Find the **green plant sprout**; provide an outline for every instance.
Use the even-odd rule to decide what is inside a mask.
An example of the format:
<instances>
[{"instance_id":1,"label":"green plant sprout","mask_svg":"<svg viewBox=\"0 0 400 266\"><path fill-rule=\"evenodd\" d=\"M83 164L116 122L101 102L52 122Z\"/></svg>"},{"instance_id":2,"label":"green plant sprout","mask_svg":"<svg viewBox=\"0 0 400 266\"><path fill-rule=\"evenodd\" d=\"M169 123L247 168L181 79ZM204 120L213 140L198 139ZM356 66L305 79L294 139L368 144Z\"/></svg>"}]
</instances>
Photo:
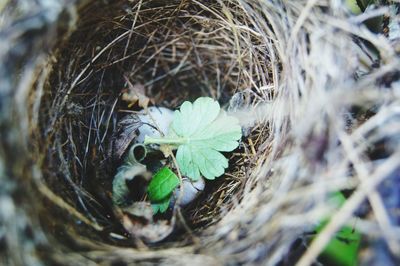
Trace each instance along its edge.
<instances>
[{"instance_id":1,"label":"green plant sprout","mask_svg":"<svg viewBox=\"0 0 400 266\"><path fill-rule=\"evenodd\" d=\"M150 198L152 202L153 212L156 213L160 211L161 213L166 211L168 208L173 190L178 186L180 182L178 177L167 167L164 167L155 174L152 179L148 187L147 191Z\"/></svg>"},{"instance_id":2,"label":"green plant sprout","mask_svg":"<svg viewBox=\"0 0 400 266\"><path fill-rule=\"evenodd\" d=\"M173 150L177 148L176 159L180 172L194 181L198 180L201 175L210 180L212 180L224 174L225 170L228 166L228 159L220 152L228 152L232 151L238 147L239 141L242 136L241 126L235 117L227 115L225 111L221 109L219 103L211 98L207 97L202 97L195 100L193 104L187 101L182 104L180 110L175 111L174 116L169 128L168 136L157 138L146 136L144 142L145 145L156 144L161 145L160 150ZM156 174L151 181L148 188L148 194L152 204L154 212L165 212L168 208L173 190L179 185L179 179L169 168L164 168Z\"/></svg>"},{"instance_id":3,"label":"green plant sprout","mask_svg":"<svg viewBox=\"0 0 400 266\"><path fill-rule=\"evenodd\" d=\"M320 254L320 258L326 261L335 265L350 266L356 266L358 253L361 240L361 233L353 227L349 226L343 226L330 241L324 249L324 251ZM337 192L332 195L332 200L334 200L339 206L343 205L346 200L343 194L339 192ZM325 227L329 221L329 217L322 221L316 228L316 233L319 234Z\"/></svg>"},{"instance_id":4,"label":"green plant sprout","mask_svg":"<svg viewBox=\"0 0 400 266\"><path fill-rule=\"evenodd\" d=\"M148 194L151 199L155 201L161 201L168 196L179 183L179 179L169 168L165 167L158 172L154 175L152 180L153 182L149 184L148 190Z\"/></svg>"},{"instance_id":5,"label":"green plant sprout","mask_svg":"<svg viewBox=\"0 0 400 266\"><path fill-rule=\"evenodd\" d=\"M158 144L173 149L177 149L176 159L180 170L183 175L187 176L193 180L198 180L202 174L207 179L212 180L222 175L228 166L228 159L220 152L229 152L234 150L239 145L238 141L242 136L241 128L238 121L235 117L227 115L225 111L221 110L219 103L211 98L205 97L200 97L193 104L187 101L182 104L180 110L175 111L173 120L170 126L168 135L164 137L158 138L145 137L144 144Z\"/></svg>"},{"instance_id":6,"label":"green plant sprout","mask_svg":"<svg viewBox=\"0 0 400 266\"><path fill-rule=\"evenodd\" d=\"M360 14L366 10L368 6L375 4L376 4L377 1L375 0L345 0L345 4L353 14Z\"/></svg>"}]
</instances>

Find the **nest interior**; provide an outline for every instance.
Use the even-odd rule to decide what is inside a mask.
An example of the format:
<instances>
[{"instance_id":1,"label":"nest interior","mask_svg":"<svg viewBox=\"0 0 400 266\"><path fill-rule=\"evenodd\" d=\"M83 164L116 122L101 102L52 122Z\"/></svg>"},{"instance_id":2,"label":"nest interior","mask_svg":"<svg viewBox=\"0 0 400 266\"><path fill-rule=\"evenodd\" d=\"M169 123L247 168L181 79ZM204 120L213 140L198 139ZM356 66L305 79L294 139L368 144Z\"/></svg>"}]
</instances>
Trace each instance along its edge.
<instances>
[{"instance_id":1,"label":"nest interior","mask_svg":"<svg viewBox=\"0 0 400 266\"><path fill-rule=\"evenodd\" d=\"M39 262L67 265L109 265L150 263L187 264L292 264L302 256L299 265L308 265L315 261L327 242L342 225L355 225L364 237L365 246L359 260L371 266L384 254L399 255L398 213L386 196L398 181L400 135L398 123L399 89L399 38L390 34L396 25L387 26L380 35L372 32L362 22L384 12L386 24L399 12L386 13L391 1L356 18L338 1L259 1L255 0L177 1L136 0L128 1L83 1L19 0L8 3L0 21L2 41L0 75L2 83L0 98L0 181L0 251L3 264L35 265ZM121 98L131 85L141 87L154 105L176 108L185 100L193 100L200 96L214 97L225 107L229 107L233 95L243 109L236 113L250 134L242 140L240 148L230 155L231 166L226 175L207 187L201 197L183 213L181 230L173 237L156 245L144 245L126 235L111 205L111 183L118 163L110 162L109 146L118 122L123 116L139 109ZM310 245L309 232L330 213L332 220L324 231ZM335 191L349 191L346 206L338 210L328 200Z\"/></svg>"},{"instance_id":2,"label":"nest interior","mask_svg":"<svg viewBox=\"0 0 400 266\"><path fill-rule=\"evenodd\" d=\"M67 218L56 209L51 215L48 208L43 209L43 223L52 225L49 230L62 241L72 241L79 235L114 245L135 246L135 240L127 241L121 222L114 214L111 202L112 182L119 162L110 159L110 149L113 135L122 116L138 111L138 106L122 99L123 93L129 90L129 86L139 86L154 105L175 108L185 100L193 100L200 96L213 97L226 107L234 93L240 93L237 105L243 108L253 106L259 102L272 100L272 71L269 51L262 36L256 32L251 18L238 3L208 1L196 2L174 1L115 1L111 3L94 1L79 8L76 29L54 52L54 57L47 67L49 72L43 81L44 85L39 114L39 132L35 132L37 153L41 155L43 178L51 191L50 202L65 201ZM246 182L246 174L256 163L256 148L270 136L266 124L252 127L249 137L243 141L239 150L231 155L231 167L225 176L214 182L209 182L205 191L200 198L185 211L184 223L186 230L174 234L173 240L166 241L160 246L184 246L193 242L193 230L199 231L214 223L240 199ZM81 226L76 226L76 219L85 216ZM65 235L66 226L72 233ZM95 230L86 230L87 225ZM95 231L102 227L101 234Z\"/></svg>"}]
</instances>

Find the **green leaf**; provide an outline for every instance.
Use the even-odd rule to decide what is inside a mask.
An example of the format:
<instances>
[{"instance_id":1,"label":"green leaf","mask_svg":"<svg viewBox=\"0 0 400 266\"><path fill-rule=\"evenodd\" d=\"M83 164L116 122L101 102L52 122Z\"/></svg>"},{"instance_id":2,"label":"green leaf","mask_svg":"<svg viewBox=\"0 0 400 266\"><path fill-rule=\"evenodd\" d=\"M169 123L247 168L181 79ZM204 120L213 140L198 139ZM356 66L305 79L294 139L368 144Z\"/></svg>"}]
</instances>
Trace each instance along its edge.
<instances>
[{"instance_id":1,"label":"green leaf","mask_svg":"<svg viewBox=\"0 0 400 266\"><path fill-rule=\"evenodd\" d=\"M357 14L357 15L361 13L362 13L362 11L357 1L358 0L345 0L345 3L347 7L353 14Z\"/></svg>"},{"instance_id":2,"label":"green leaf","mask_svg":"<svg viewBox=\"0 0 400 266\"><path fill-rule=\"evenodd\" d=\"M167 210L170 204L171 198L169 195L168 197L167 197L161 201L157 202L153 202L151 205L153 209L153 214L157 214L158 212L163 213Z\"/></svg>"},{"instance_id":3,"label":"green leaf","mask_svg":"<svg viewBox=\"0 0 400 266\"><path fill-rule=\"evenodd\" d=\"M362 13L363 12L365 12L368 7L368 6L376 4L378 2L375 0L345 0L345 4L350 11L354 14L358 15Z\"/></svg>"},{"instance_id":4,"label":"green leaf","mask_svg":"<svg viewBox=\"0 0 400 266\"><path fill-rule=\"evenodd\" d=\"M344 226L336 235L334 238L332 238L321 254L320 257L328 262L333 262L337 265L348 266L357 266L357 261L358 251L361 239L361 234L352 228L348 226Z\"/></svg>"},{"instance_id":5,"label":"green leaf","mask_svg":"<svg viewBox=\"0 0 400 266\"><path fill-rule=\"evenodd\" d=\"M174 118L169 130L168 136L161 139L155 139L146 137L145 144L149 144L154 143L171 145L178 149L176 157L180 170L182 174L189 177L193 180L198 180L202 174L206 179L214 179L223 174L228 165L228 161L221 152L229 152L237 148L238 142L242 135L241 128L238 120L234 117L227 115L225 111L221 110L219 103L211 98L207 97L200 97L193 104L187 101L183 103L180 110L174 112Z\"/></svg>"},{"instance_id":6,"label":"green leaf","mask_svg":"<svg viewBox=\"0 0 400 266\"><path fill-rule=\"evenodd\" d=\"M164 167L154 175L148 187L148 194L151 201L154 202L161 201L171 194L175 188L179 185L179 179L169 168L165 167Z\"/></svg>"},{"instance_id":7,"label":"green leaf","mask_svg":"<svg viewBox=\"0 0 400 266\"><path fill-rule=\"evenodd\" d=\"M353 228L349 226L343 226L340 230L330 241L327 245L324 250L320 255L321 260L337 265L346 266L357 266L357 260L358 252L361 240L361 235L358 231ZM332 195L331 201L338 205L338 206L343 205L346 200L342 193L338 192ZM316 229L317 235L322 231L329 221L329 217L322 222L320 224Z\"/></svg>"}]
</instances>

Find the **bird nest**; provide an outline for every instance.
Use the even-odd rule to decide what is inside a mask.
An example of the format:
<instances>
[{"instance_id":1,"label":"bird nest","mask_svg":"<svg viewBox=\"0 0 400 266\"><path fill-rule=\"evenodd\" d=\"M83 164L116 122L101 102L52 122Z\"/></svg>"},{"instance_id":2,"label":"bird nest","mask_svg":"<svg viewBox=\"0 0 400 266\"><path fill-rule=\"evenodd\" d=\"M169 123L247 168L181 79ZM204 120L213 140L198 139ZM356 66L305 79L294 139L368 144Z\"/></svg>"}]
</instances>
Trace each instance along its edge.
<instances>
[{"instance_id":1,"label":"bird nest","mask_svg":"<svg viewBox=\"0 0 400 266\"><path fill-rule=\"evenodd\" d=\"M24 11L24 0L9 5L9 16L19 23L3 23L3 34L9 45L1 55L2 62L9 62L0 77L12 76L5 89L16 86L2 98L4 114L1 120L8 135L2 142L0 170L9 169L7 176L16 186L10 188L12 201L0 204L21 208L13 213L28 227L6 223L11 232L23 232L15 243L3 231L7 262L14 261L28 264L38 260L63 264L168 263L172 264L209 263L291 264L304 254L300 262L305 265L315 260L330 237L343 226L357 221L358 228L366 237L362 261L370 263L375 257L369 248L381 244L393 254L399 254L398 214L387 206L383 190L398 179L398 109L399 100L397 38L381 35L374 34L361 23L365 20L383 14L388 22L391 16L385 8L372 10L370 15L351 16L345 6L311 1L201 1L120 0L116 1L84 1L76 3L33 4ZM176 109L186 100L192 101L201 96L217 99L223 108L233 110L243 126L245 134L237 150L228 154L230 165L225 174L214 182L207 182L205 190L194 202L174 215L173 232L161 242L147 243L125 229L124 222L127 217L112 204L112 180L121 161L112 159L112 149L119 122L127 115L137 113L143 106L152 105ZM317 223L335 211L331 222L308 249L309 235ZM329 200L332 194L341 190L349 198L340 210ZM27 247L25 239L27 230L34 245ZM134 90L140 97L132 99L128 94ZM21 246L21 253L11 248Z\"/></svg>"}]
</instances>

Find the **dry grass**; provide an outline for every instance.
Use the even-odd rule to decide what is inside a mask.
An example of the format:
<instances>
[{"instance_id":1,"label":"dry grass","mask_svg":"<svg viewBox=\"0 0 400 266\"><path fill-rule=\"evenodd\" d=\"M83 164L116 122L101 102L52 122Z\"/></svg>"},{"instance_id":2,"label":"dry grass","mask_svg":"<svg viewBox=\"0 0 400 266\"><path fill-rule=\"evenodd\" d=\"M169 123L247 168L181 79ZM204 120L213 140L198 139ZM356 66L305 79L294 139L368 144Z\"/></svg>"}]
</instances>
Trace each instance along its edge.
<instances>
[{"instance_id":1,"label":"dry grass","mask_svg":"<svg viewBox=\"0 0 400 266\"><path fill-rule=\"evenodd\" d=\"M16 129L28 129L29 134L21 137L30 142L20 144L29 150L34 187L26 190L34 196L42 195L37 213L29 214L33 222L38 216L48 239L43 243L53 243L43 257L64 264L109 264L124 261L129 263L208 264L276 264L292 253L295 240L305 240L318 221L333 213L331 222L309 247L302 258L294 258L301 265L310 265L339 228L346 224L354 226L364 234L366 246L377 238L384 238L392 254L400 254L399 226L390 217L395 211L385 208L385 200L376 188L390 178L400 167L399 145L399 112L400 88L395 76L400 66L397 41L372 33L360 23L369 15L351 16L339 1L258 1L254 0L216 1L118 1L107 4L102 1L88 1L76 10L69 8L71 17L77 19L76 27L67 38L59 38L49 58L44 56L34 61L36 71L24 71L24 78L17 79L18 89L10 94L19 110L20 123L10 126ZM148 246L126 237L110 202L111 184L118 163L110 159L110 144L118 119L132 110L120 95L128 89L127 79L133 84L141 84L157 105L175 108L184 100L196 98L201 95L217 98L226 108L233 94L240 92L243 97L239 110L230 110L238 117L249 133L230 160L232 166L224 177L212 184L197 202L184 212L185 223L192 228L178 231L174 238L154 246ZM339 190L352 191L345 205L337 211L328 201L330 194ZM371 208L361 218L354 215L366 200ZM375 60L370 58L372 44L381 56ZM388 15L388 9L383 7L370 12ZM370 253L364 252L360 262L368 263ZM19 37L4 35L11 44ZM55 32L50 30L44 36L51 38ZM0 158L4 158L6 148L1 148ZM0 58L7 58L7 49Z\"/></svg>"}]
</instances>

